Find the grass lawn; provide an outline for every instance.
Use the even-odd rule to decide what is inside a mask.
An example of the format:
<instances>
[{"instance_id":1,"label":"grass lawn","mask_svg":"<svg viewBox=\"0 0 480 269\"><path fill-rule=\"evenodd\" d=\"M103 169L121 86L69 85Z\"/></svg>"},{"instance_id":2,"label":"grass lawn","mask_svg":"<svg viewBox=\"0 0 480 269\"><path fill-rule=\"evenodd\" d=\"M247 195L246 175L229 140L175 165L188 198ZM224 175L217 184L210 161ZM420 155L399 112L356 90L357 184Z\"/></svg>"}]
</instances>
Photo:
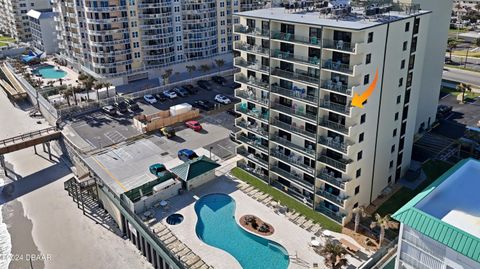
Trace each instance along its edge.
<instances>
[{"instance_id":1,"label":"grass lawn","mask_svg":"<svg viewBox=\"0 0 480 269\"><path fill-rule=\"evenodd\" d=\"M10 37L4 36L0 36L0 41L9 42L14 42L15 40L15 39Z\"/></svg>"},{"instance_id":2,"label":"grass lawn","mask_svg":"<svg viewBox=\"0 0 480 269\"><path fill-rule=\"evenodd\" d=\"M242 169L238 167L236 167L231 170L232 175L245 182L253 186L259 190L272 196L273 198L289 208L298 212L304 216L319 224L324 228L336 232L341 232L341 225L318 213L301 203L280 191L273 188L274 187L269 186L261 180Z\"/></svg>"},{"instance_id":3,"label":"grass lawn","mask_svg":"<svg viewBox=\"0 0 480 269\"><path fill-rule=\"evenodd\" d=\"M429 160L422 165L423 170L425 173L427 178L414 190L403 187L398 191L391 197L380 206L376 212L383 216L387 214L392 214L394 213L415 196L422 191L445 172L453 166L448 163L437 160Z\"/></svg>"},{"instance_id":4,"label":"grass lawn","mask_svg":"<svg viewBox=\"0 0 480 269\"><path fill-rule=\"evenodd\" d=\"M446 93L448 93L452 95L457 96L462 94L461 92L454 90L456 89L451 89L443 87L442 86L441 92ZM466 92L465 95L465 99L474 99L480 96L480 94L475 92Z\"/></svg>"},{"instance_id":5,"label":"grass lawn","mask_svg":"<svg viewBox=\"0 0 480 269\"><path fill-rule=\"evenodd\" d=\"M0 40L0 47L7 46L8 44L9 43L1 42Z\"/></svg>"}]
</instances>

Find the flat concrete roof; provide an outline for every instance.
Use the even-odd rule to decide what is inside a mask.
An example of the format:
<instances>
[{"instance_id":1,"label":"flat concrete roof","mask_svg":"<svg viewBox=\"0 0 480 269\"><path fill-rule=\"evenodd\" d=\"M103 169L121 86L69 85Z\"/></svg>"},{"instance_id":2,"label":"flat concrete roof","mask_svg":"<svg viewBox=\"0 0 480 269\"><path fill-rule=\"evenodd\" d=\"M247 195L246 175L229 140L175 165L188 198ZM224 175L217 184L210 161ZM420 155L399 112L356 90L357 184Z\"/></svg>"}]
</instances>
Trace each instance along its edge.
<instances>
[{"instance_id":1,"label":"flat concrete roof","mask_svg":"<svg viewBox=\"0 0 480 269\"><path fill-rule=\"evenodd\" d=\"M430 193L419 202L414 207L453 226L468 233L480 238L480 197L479 193L480 187L480 161L469 160L455 171L444 181Z\"/></svg>"},{"instance_id":2,"label":"flat concrete roof","mask_svg":"<svg viewBox=\"0 0 480 269\"><path fill-rule=\"evenodd\" d=\"M354 30L360 30L388 23L394 21L425 14L431 12L423 10L411 14L407 14L404 12L391 11L390 13L386 13L377 17L368 17L355 13L348 16L336 18L328 17L317 12L291 13L286 11L284 8L269 8L267 9L262 9L235 13L235 15L281 21L289 23L304 24L322 26L336 28L344 28Z\"/></svg>"}]
</instances>

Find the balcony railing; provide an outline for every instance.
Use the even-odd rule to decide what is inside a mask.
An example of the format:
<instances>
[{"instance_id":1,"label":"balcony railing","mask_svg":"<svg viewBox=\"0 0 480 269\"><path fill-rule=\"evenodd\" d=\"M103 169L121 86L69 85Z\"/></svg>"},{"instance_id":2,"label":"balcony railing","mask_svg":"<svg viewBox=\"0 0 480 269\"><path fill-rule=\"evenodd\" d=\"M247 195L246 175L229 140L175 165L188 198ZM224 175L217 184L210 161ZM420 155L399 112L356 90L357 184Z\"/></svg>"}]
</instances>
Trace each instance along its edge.
<instances>
[{"instance_id":1,"label":"balcony railing","mask_svg":"<svg viewBox=\"0 0 480 269\"><path fill-rule=\"evenodd\" d=\"M319 76L315 76L307 74L304 70L303 72L299 70L298 70L294 72L289 71L280 69L281 68L276 68L272 70L272 75L273 75L300 82L314 84L314 85L318 85L319 81Z\"/></svg>"},{"instance_id":2,"label":"balcony railing","mask_svg":"<svg viewBox=\"0 0 480 269\"><path fill-rule=\"evenodd\" d=\"M303 157L298 155L286 155L282 152L277 150L273 150L270 154L274 157L283 161L290 165L294 165L296 167L301 169L306 172L310 174L314 174L314 169L311 167L303 163Z\"/></svg>"},{"instance_id":3,"label":"balcony railing","mask_svg":"<svg viewBox=\"0 0 480 269\"><path fill-rule=\"evenodd\" d=\"M344 202L349 198L347 197L343 197L335 195L327 191L322 189L318 189L316 193L320 196L332 202L341 207L344 207Z\"/></svg>"},{"instance_id":4,"label":"balcony railing","mask_svg":"<svg viewBox=\"0 0 480 269\"><path fill-rule=\"evenodd\" d=\"M256 62L248 62L243 59L244 58L237 57L234 62L236 66L238 66L250 69L261 72L265 72L268 73L270 69L269 67L261 64L262 63Z\"/></svg>"},{"instance_id":5,"label":"balcony railing","mask_svg":"<svg viewBox=\"0 0 480 269\"><path fill-rule=\"evenodd\" d=\"M283 59L303 64L311 65L319 67L320 65L320 59L317 57L305 57L297 55L292 54L294 53L279 51L281 50L276 50L272 52L272 57L280 59Z\"/></svg>"},{"instance_id":6,"label":"balcony railing","mask_svg":"<svg viewBox=\"0 0 480 269\"><path fill-rule=\"evenodd\" d=\"M252 101L258 103L262 105L267 106L269 105L269 99L267 98L256 97L255 93L250 94L250 93L244 90L237 90L234 95L240 98Z\"/></svg>"},{"instance_id":7,"label":"balcony railing","mask_svg":"<svg viewBox=\"0 0 480 269\"><path fill-rule=\"evenodd\" d=\"M236 74L236 76L235 77L237 82L246 84L251 86L260 88L266 90L268 90L269 85L267 82L263 82L263 81L252 76L250 76L247 80L247 77L241 74Z\"/></svg>"},{"instance_id":8,"label":"balcony railing","mask_svg":"<svg viewBox=\"0 0 480 269\"><path fill-rule=\"evenodd\" d=\"M294 115L302 119L307 120L314 122L316 122L317 118L317 115L315 114L305 112L304 108L298 107L297 109L277 103L273 103L272 106L273 109L286 113L288 115Z\"/></svg>"},{"instance_id":9,"label":"balcony railing","mask_svg":"<svg viewBox=\"0 0 480 269\"><path fill-rule=\"evenodd\" d=\"M341 61L334 62L331 60L325 60L324 62L323 60L322 68L348 74L353 75L353 67L350 67L350 65L339 62Z\"/></svg>"},{"instance_id":10,"label":"balcony railing","mask_svg":"<svg viewBox=\"0 0 480 269\"><path fill-rule=\"evenodd\" d=\"M240 106L236 106L236 111L247 115L253 117L262 121L268 122L269 116L268 118L268 113L263 113L260 111L255 109L253 110Z\"/></svg>"},{"instance_id":11,"label":"balcony railing","mask_svg":"<svg viewBox=\"0 0 480 269\"><path fill-rule=\"evenodd\" d=\"M255 45L251 45L245 42L236 42L234 46L235 49L238 50L249 52L253 53L260 54L268 56L270 51L269 48L266 48L261 46Z\"/></svg>"},{"instance_id":12,"label":"balcony railing","mask_svg":"<svg viewBox=\"0 0 480 269\"><path fill-rule=\"evenodd\" d=\"M264 151L268 152L268 147L265 145L263 145L260 138L256 139L251 138L245 135L239 135L237 138L238 140L255 148L258 148Z\"/></svg>"},{"instance_id":13,"label":"balcony railing","mask_svg":"<svg viewBox=\"0 0 480 269\"><path fill-rule=\"evenodd\" d=\"M238 26L234 27L234 32L236 33L252 35L254 36L269 37L270 33L268 30L264 30L259 28L255 28L247 26L241 25L236 25Z\"/></svg>"},{"instance_id":14,"label":"balcony railing","mask_svg":"<svg viewBox=\"0 0 480 269\"><path fill-rule=\"evenodd\" d=\"M288 180L291 180L295 182L305 188L312 188L313 186L313 184L305 180L298 174L294 172L289 172L280 168L279 167L274 165L270 169L271 171L276 173L285 178Z\"/></svg>"},{"instance_id":15,"label":"balcony railing","mask_svg":"<svg viewBox=\"0 0 480 269\"><path fill-rule=\"evenodd\" d=\"M324 40L323 43L323 47L326 48L338 50L343 51L355 53L355 49L356 43L352 43L346 42L342 40Z\"/></svg>"},{"instance_id":16,"label":"balcony railing","mask_svg":"<svg viewBox=\"0 0 480 269\"><path fill-rule=\"evenodd\" d=\"M292 34L275 31L273 32L272 33L272 39L298 43L319 47L321 46L321 39L316 37L309 37L298 35Z\"/></svg>"},{"instance_id":17,"label":"balcony railing","mask_svg":"<svg viewBox=\"0 0 480 269\"><path fill-rule=\"evenodd\" d=\"M303 128L298 127L291 125L293 124L288 124L278 120L279 119L273 119L272 122L273 125L277 127L281 128L288 131L291 131L304 136L311 139L315 139L316 135L316 133L308 131Z\"/></svg>"},{"instance_id":18,"label":"balcony railing","mask_svg":"<svg viewBox=\"0 0 480 269\"><path fill-rule=\"evenodd\" d=\"M320 126L334 130L346 135L349 135L349 129L344 125L330 120L326 117L322 118L319 123Z\"/></svg>"},{"instance_id":19,"label":"balcony railing","mask_svg":"<svg viewBox=\"0 0 480 269\"><path fill-rule=\"evenodd\" d=\"M248 166L244 164L239 164L238 167L242 168L242 169L256 177L261 179L267 183L269 182L269 176L262 173L258 170Z\"/></svg>"},{"instance_id":20,"label":"balcony railing","mask_svg":"<svg viewBox=\"0 0 480 269\"><path fill-rule=\"evenodd\" d=\"M278 136L278 133L275 133L271 138L270 140L282 145L286 147L294 150L301 153L308 155L312 157L315 157L315 149L311 148L306 148L306 147L295 144L292 142L286 139L282 138Z\"/></svg>"},{"instance_id":21,"label":"balcony railing","mask_svg":"<svg viewBox=\"0 0 480 269\"><path fill-rule=\"evenodd\" d=\"M265 129L261 127L257 124L258 125L253 125L247 124L247 121L241 121L235 124L238 125L236 126L243 128L244 128L257 134L261 135L265 137L268 137L268 130Z\"/></svg>"},{"instance_id":22,"label":"balcony railing","mask_svg":"<svg viewBox=\"0 0 480 269\"><path fill-rule=\"evenodd\" d=\"M310 207L313 205L313 201L307 196L303 194L298 192L293 188L291 188L280 183L278 181L272 180L272 181L271 185L277 189L289 195L294 198Z\"/></svg>"},{"instance_id":23,"label":"balcony railing","mask_svg":"<svg viewBox=\"0 0 480 269\"><path fill-rule=\"evenodd\" d=\"M331 137L320 136L318 142L319 143L326 146L342 152L343 153L347 154L349 145L351 144L348 143L337 141L333 138Z\"/></svg>"},{"instance_id":24,"label":"balcony railing","mask_svg":"<svg viewBox=\"0 0 480 269\"><path fill-rule=\"evenodd\" d=\"M345 115L350 116L350 112L351 106L349 105L345 105L333 102L329 100L323 99L321 99L320 102L320 107L327 109L344 114Z\"/></svg>"},{"instance_id":25,"label":"balcony railing","mask_svg":"<svg viewBox=\"0 0 480 269\"><path fill-rule=\"evenodd\" d=\"M312 96L304 93L299 89L295 90L295 89L292 90L275 85L271 85L271 91L297 100L305 101L316 104L318 103L318 97L316 96Z\"/></svg>"},{"instance_id":26,"label":"balcony railing","mask_svg":"<svg viewBox=\"0 0 480 269\"><path fill-rule=\"evenodd\" d=\"M346 85L341 82L334 82L331 80L322 80L321 84L321 88L323 89L327 89L327 90L336 92L351 96L352 94L352 89L347 86L349 85Z\"/></svg>"},{"instance_id":27,"label":"balcony railing","mask_svg":"<svg viewBox=\"0 0 480 269\"><path fill-rule=\"evenodd\" d=\"M328 170L324 169L323 168L317 176L318 178L327 182L330 184L342 189L345 189L345 187L347 180L343 180L340 178L336 178L333 173L329 173Z\"/></svg>"},{"instance_id":28,"label":"balcony railing","mask_svg":"<svg viewBox=\"0 0 480 269\"><path fill-rule=\"evenodd\" d=\"M328 156L323 153L322 153L319 158L318 161L319 161L325 164L340 170L344 172L346 172L348 163L351 163L351 160L344 159L340 159L338 160Z\"/></svg>"},{"instance_id":29,"label":"balcony railing","mask_svg":"<svg viewBox=\"0 0 480 269\"><path fill-rule=\"evenodd\" d=\"M338 222L338 223L342 223L343 219L345 216L345 215L339 212L335 212L330 209L329 209L322 205L320 205L316 207L316 210L334 220Z\"/></svg>"},{"instance_id":30,"label":"balcony railing","mask_svg":"<svg viewBox=\"0 0 480 269\"><path fill-rule=\"evenodd\" d=\"M268 167L268 163L267 161L252 153L247 152L244 148L238 148L236 153L254 162L259 163L266 167Z\"/></svg>"}]
</instances>

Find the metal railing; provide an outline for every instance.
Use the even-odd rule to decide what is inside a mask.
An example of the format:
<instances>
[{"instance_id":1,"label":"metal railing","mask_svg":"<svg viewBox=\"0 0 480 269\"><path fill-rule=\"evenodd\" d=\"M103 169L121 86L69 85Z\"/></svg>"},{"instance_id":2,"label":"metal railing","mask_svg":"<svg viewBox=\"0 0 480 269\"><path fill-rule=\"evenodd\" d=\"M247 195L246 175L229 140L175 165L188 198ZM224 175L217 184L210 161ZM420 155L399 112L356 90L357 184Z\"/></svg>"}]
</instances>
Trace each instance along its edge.
<instances>
[{"instance_id":1,"label":"metal railing","mask_svg":"<svg viewBox=\"0 0 480 269\"><path fill-rule=\"evenodd\" d=\"M316 135L317 134L306 130L303 128L297 127L290 124L285 123L277 119L273 119L272 121L272 125L285 130L294 132L295 133L299 134L311 139L315 139Z\"/></svg>"},{"instance_id":2,"label":"metal railing","mask_svg":"<svg viewBox=\"0 0 480 269\"><path fill-rule=\"evenodd\" d=\"M237 82L247 84L247 85L259 88L266 90L268 90L269 85L267 82L263 82L263 81L252 76L248 78L242 74L236 74L235 79Z\"/></svg>"},{"instance_id":3,"label":"metal railing","mask_svg":"<svg viewBox=\"0 0 480 269\"><path fill-rule=\"evenodd\" d=\"M278 167L278 166L275 165L270 168L270 169L273 173L274 172L287 179L293 181L302 186L308 188L312 188L313 186L313 184L303 179L300 175L295 173L289 172Z\"/></svg>"},{"instance_id":4,"label":"metal railing","mask_svg":"<svg viewBox=\"0 0 480 269\"><path fill-rule=\"evenodd\" d=\"M268 122L268 114L264 114L260 111L249 110L248 108L241 107L237 105L235 108L236 108L236 111L247 115L253 117L262 121Z\"/></svg>"},{"instance_id":5,"label":"metal railing","mask_svg":"<svg viewBox=\"0 0 480 269\"><path fill-rule=\"evenodd\" d=\"M316 210L327 216L332 219L339 223L342 223L345 216L344 214L337 212L335 212L329 209L322 205L320 205L316 207Z\"/></svg>"},{"instance_id":6,"label":"metal railing","mask_svg":"<svg viewBox=\"0 0 480 269\"><path fill-rule=\"evenodd\" d=\"M305 172L312 174L314 173L314 168L311 167L303 163L303 157L299 156L298 157L294 155L286 155L279 151L275 150L270 153L270 155L285 162L290 165L294 165L296 167L301 169Z\"/></svg>"},{"instance_id":7,"label":"metal railing","mask_svg":"<svg viewBox=\"0 0 480 269\"><path fill-rule=\"evenodd\" d=\"M340 170L344 172L346 172L347 168L347 165L352 162L351 161L346 159L337 160L322 153L317 160L327 165L331 166Z\"/></svg>"},{"instance_id":8,"label":"metal railing","mask_svg":"<svg viewBox=\"0 0 480 269\"><path fill-rule=\"evenodd\" d=\"M268 146L262 144L260 138L258 139L254 139L250 138L245 135L240 135L236 138L240 141L244 143L253 147L255 147L265 151L268 152Z\"/></svg>"},{"instance_id":9,"label":"metal railing","mask_svg":"<svg viewBox=\"0 0 480 269\"><path fill-rule=\"evenodd\" d=\"M303 64L306 64L312 66L320 67L320 58L316 57L306 57L300 56L290 52L286 52L278 50L273 51L273 52L271 56L278 59L283 59Z\"/></svg>"},{"instance_id":10,"label":"metal railing","mask_svg":"<svg viewBox=\"0 0 480 269\"><path fill-rule=\"evenodd\" d=\"M335 139L331 137L320 136L318 140L318 143L342 152L346 154L348 151L348 147L351 145L348 143L337 141L335 141Z\"/></svg>"},{"instance_id":11,"label":"metal railing","mask_svg":"<svg viewBox=\"0 0 480 269\"><path fill-rule=\"evenodd\" d=\"M264 72L268 73L271 67L260 64L262 63L256 62L249 62L240 57L238 57L234 59L234 62L235 66L238 66L262 72Z\"/></svg>"},{"instance_id":12,"label":"metal railing","mask_svg":"<svg viewBox=\"0 0 480 269\"><path fill-rule=\"evenodd\" d=\"M336 71L348 74L353 75L353 67L352 67L348 64L341 63L340 61L334 62L330 59L331 60L324 60L322 64L322 68L329 70Z\"/></svg>"},{"instance_id":13,"label":"metal railing","mask_svg":"<svg viewBox=\"0 0 480 269\"><path fill-rule=\"evenodd\" d=\"M235 124L238 125L236 126L243 128L244 128L257 134L259 134L263 136L268 137L268 130L262 129L264 128L259 127L259 125L255 126L251 125L247 125L246 121L241 121Z\"/></svg>"},{"instance_id":14,"label":"metal railing","mask_svg":"<svg viewBox=\"0 0 480 269\"><path fill-rule=\"evenodd\" d=\"M51 132L55 132L59 130L55 127L50 127L36 131L34 131L20 135L0 140L0 145L1 143L4 147L5 146L10 143L15 143L15 142L20 140L23 141L26 139L30 139L41 135L50 133Z\"/></svg>"},{"instance_id":15,"label":"metal railing","mask_svg":"<svg viewBox=\"0 0 480 269\"><path fill-rule=\"evenodd\" d=\"M346 42L342 40L323 40L323 47L325 48L332 49L349 52L355 52L356 44L357 43L352 43Z\"/></svg>"},{"instance_id":16,"label":"metal railing","mask_svg":"<svg viewBox=\"0 0 480 269\"><path fill-rule=\"evenodd\" d=\"M237 150L237 154L238 154L245 157L250 160L255 162L263 164L266 167L268 167L268 162L265 160L259 157L252 153L247 152L244 148L238 148Z\"/></svg>"},{"instance_id":17,"label":"metal railing","mask_svg":"<svg viewBox=\"0 0 480 269\"><path fill-rule=\"evenodd\" d=\"M300 146L286 139L282 138L278 136L278 133L276 133L269 139L272 141L277 143L290 149L292 149L303 154L310 155L308 156L315 157L315 150Z\"/></svg>"},{"instance_id":18,"label":"metal railing","mask_svg":"<svg viewBox=\"0 0 480 269\"><path fill-rule=\"evenodd\" d=\"M340 93L345 94L351 96L352 94L352 89L347 85L340 83L336 83L331 80L322 80L321 84L321 88Z\"/></svg>"},{"instance_id":19,"label":"metal railing","mask_svg":"<svg viewBox=\"0 0 480 269\"><path fill-rule=\"evenodd\" d=\"M265 37L269 37L270 33L270 31L261 29L259 28L250 27L242 25L236 25L234 28L234 32L237 33L242 34L246 34L256 36Z\"/></svg>"},{"instance_id":20,"label":"metal railing","mask_svg":"<svg viewBox=\"0 0 480 269\"><path fill-rule=\"evenodd\" d=\"M250 94L244 90L236 90L235 95L237 97L255 102L265 106L268 106L269 104L269 99L267 98L260 98L258 97L254 94Z\"/></svg>"},{"instance_id":21,"label":"metal railing","mask_svg":"<svg viewBox=\"0 0 480 269\"><path fill-rule=\"evenodd\" d=\"M286 106L279 103L273 103L271 107L272 108L281 112L283 112L287 114L288 115L294 115L304 120L312 121L315 122L317 118L317 115L312 113L308 113L304 111L305 110L299 108L295 109L291 107Z\"/></svg>"},{"instance_id":22,"label":"metal railing","mask_svg":"<svg viewBox=\"0 0 480 269\"><path fill-rule=\"evenodd\" d=\"M234 43L234 49L244 51L249 52L266 55L267 57L269 54L270 50L271 49L256 45L252 45L245 42L238 42L238 41Z\"/></svg>"},{"instance_id":23,"label":"metal railing","mask_svg":"<svg viewBox=\"0 0 480 269\"><path fill-rule=\"evenodd\" d=\"M344 207L344 202L349 198L347 197L341 197L333 194L323 189L317 189L316 194L332 202L341 207Z\"/></svg>"},{"instance_id":24,"label":"metal railing","mask_svg":"<svg viewBox=\"0 0 480 269\"><path fill-rule=\"evenodd\" d=\"M344 189L346 184L346 181L344 181L340 178L337 178L327 172L329 171L325 169L323 169L318 173L317 177L321 180L328 182L328 183L333 185L342 189Z\"/></svg>"},{"instance_id":25,"label":"metal railing","mask_svg":"<svg viewBox=\"0 0 480 269\"><path fill-rule=\"evenodd\" d=\"M301 92L281 87L276 85L272 85L271 88L271 92L280 94L297 100L310 102L316 104L318 103L318 98L317 96L313 96L306 94L301 93Z\"/></svg>"},{"instance_id":26,"label":"metal railing","mask_svg":"<svg viewBox=\"0 0 480 269\"><path fill-rule=\"evenodd\" d=\"M298 70L296 72L286 71L288 70L283 70L279 68L276 68L272 70L272 75L273 75L277 76L296 81L318 85L319 81L319 76L314 76L310 75L305 72L302 72Z\"/></svg>"},{"instance_id":27,"label":"metal railing","mask_svg":"<svg viewBox=\"0 0 480 269\"><path fill-rule=\"evenodd\" d=\"M333 102L329 100L325 99L321 99L320 102L320 107L324 108L337 112L341 113L345 115L350 116L351 105L345 105Z\"/></svg>"},{"instance_id":28,"label":"metal railing","mask_svg":"<svg viewBox=\"0 0 480 269\"><path fill-rule=\"evenodd\" d=\"M291 42L295 42L303 44L308 45L319 47L321 46L321 38L315 37L309 37L298 35L276 31L272 31L272 36L271 38L275 40L279 40Z\"/></svg>"},{"instance_id":29,"label":"metal railing","mask_svg":"<svg viewBox=\"0 0 480 269\"><path fill-rule=\"evenodd\" d=\"M349 128L342 124L335 122L332 121L325 117L326 118L321 119L319 123L320 126L334 130L346 135L349 135Z\"/></svg>"}]
</instances>

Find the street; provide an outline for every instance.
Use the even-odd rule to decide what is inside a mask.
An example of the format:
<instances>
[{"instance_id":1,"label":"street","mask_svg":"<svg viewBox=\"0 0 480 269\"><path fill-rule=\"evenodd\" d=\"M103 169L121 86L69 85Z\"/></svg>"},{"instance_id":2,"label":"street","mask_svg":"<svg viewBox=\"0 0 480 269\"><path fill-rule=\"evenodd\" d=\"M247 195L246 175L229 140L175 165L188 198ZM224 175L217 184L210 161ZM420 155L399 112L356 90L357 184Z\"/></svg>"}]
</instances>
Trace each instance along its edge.
<instances>
[{"instance_id":1,"label":"street","mask_svg":"<svg viewBox=\"0 0 480 269\"><path fill-rule=\"evenodd\" d=\"M463 82L474 85L480 86L480 73L469 71L458 69L448 67L444 67L443 75L443 79L461 82Z\"/></svg>"}]
</instances>

